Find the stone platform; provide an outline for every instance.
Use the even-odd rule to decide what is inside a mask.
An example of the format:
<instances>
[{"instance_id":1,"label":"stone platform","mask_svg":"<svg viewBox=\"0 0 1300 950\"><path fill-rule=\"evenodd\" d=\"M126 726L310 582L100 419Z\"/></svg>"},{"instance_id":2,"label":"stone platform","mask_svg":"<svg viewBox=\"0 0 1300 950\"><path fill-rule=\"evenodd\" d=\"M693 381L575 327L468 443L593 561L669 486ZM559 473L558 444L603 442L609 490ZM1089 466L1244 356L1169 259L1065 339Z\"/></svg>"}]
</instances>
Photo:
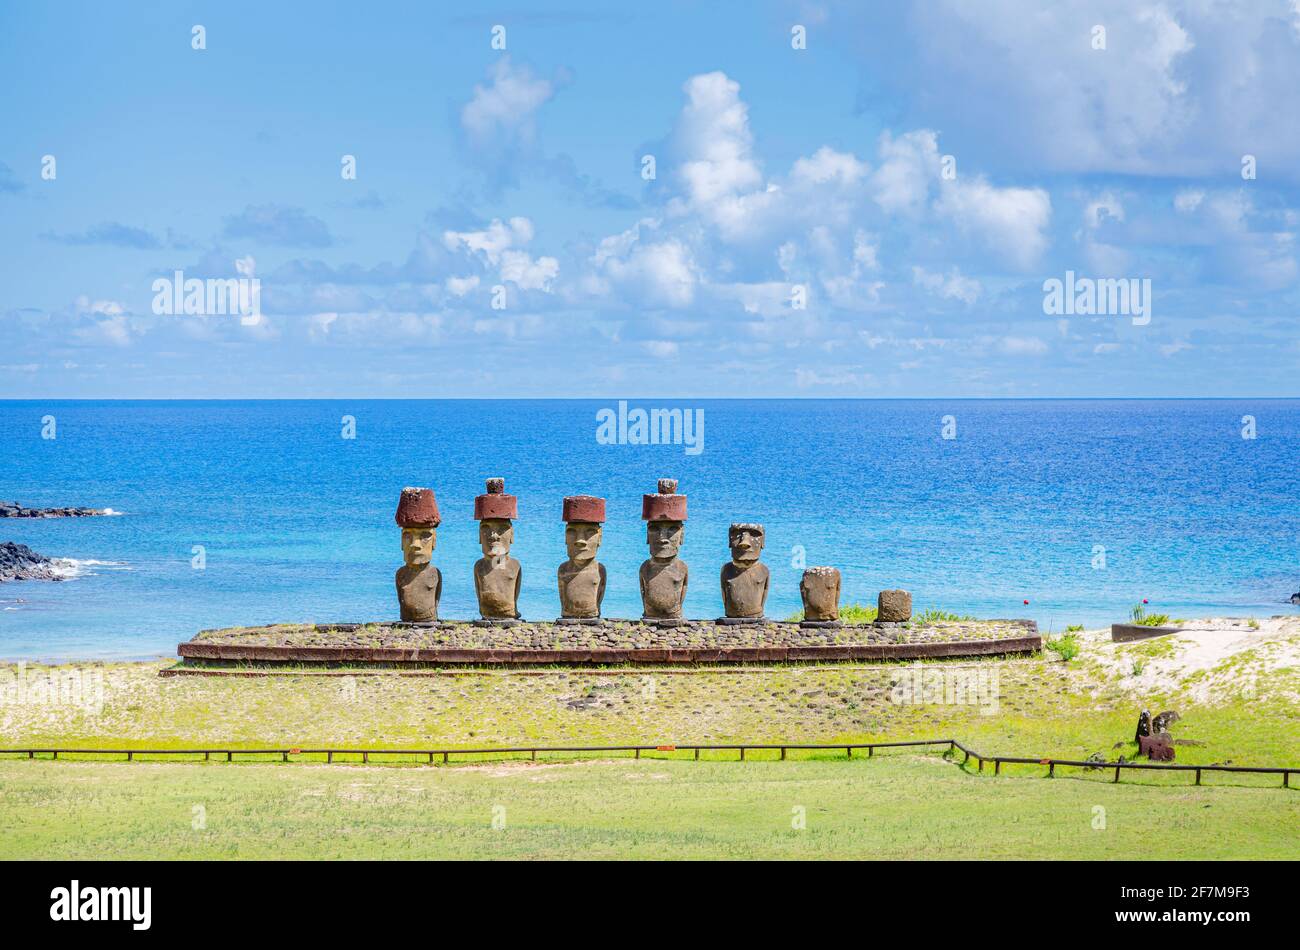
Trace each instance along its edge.
<instances>
[{"instance_id":1,"label":"stone platform","mask_svg":"<svg viewBox=\"0 0 1300 950\"><path fill-rule=\"evenodd\" d=\"M803 626L796 622L767 620L744 623L686 620L671 626L632 620L603 619L595 623L570 624L525 621L502 627L466 621L441 621L430 624L385 623L290 624L206 630L177 648L187 666L211 663L302 664L492 665L665 663L751 663L913 659L1035 652L1043 647L1035 622L1026 620L947 621L928 624L846 624L839 627Z\"/></svg>"}]
</instances>

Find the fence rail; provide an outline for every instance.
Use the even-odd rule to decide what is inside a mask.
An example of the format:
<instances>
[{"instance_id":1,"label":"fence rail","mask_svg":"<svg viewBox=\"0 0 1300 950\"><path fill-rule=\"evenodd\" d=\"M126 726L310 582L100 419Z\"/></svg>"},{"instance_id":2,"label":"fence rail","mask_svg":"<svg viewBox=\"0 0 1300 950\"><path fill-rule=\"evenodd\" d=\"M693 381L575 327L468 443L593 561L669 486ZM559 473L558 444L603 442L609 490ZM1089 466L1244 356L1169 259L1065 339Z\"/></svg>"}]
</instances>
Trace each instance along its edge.
<instances>
[{"instance_id":1,"label":"fence rail","mask_svg":"<svg viewBox=\"0 0 1300 950\"><path fill-rule=\"evenodd\" d=\"M1093 770L1114 770L1114 783L1119 781L1122 770L1195 772L1195 785L1200 785L1205 772L1272 774L1282 776L1282 787L1290 788L1290 774L1300 772L1300 767L1270 767L1223 765L1167 765L1133 762L1100 762L1083 760L983 755L953 739L928 739L863 743L683 744L586 746L543 746L427 749L377 748L366 749L297 747L266 749L204 748L194 749L88 749L66 748L0 748L0 756L17 755L32 759L46 755L56 760L62 755L121 755L131 762L138 756L203 756L206 762L216 755L231 763L235 756L260 757L279 756L283 762L292 761L291 757L324 755L328 764L337 756L360 756L363 763L369 763L371 756L425 756L430 765L440 756L442 763L449 763L452 756L471 756L529 754L532 761L540 753L587 753L632 752L638 760L643 752L693 752L697 761L701 752L737 751L741 762L745 760L747 751L779 751L782 761L790 750L834 751L843 749L850 759L855 751L865 749L869 758L879 749L914 747L948 746L945 754L963 753L962 766L974 758L981 773L986 763L993 763L994 775L1000 775L1003 764L1048 766L1048 777L1054 777L1057 766Z\"/></svg>"}]
</instances>

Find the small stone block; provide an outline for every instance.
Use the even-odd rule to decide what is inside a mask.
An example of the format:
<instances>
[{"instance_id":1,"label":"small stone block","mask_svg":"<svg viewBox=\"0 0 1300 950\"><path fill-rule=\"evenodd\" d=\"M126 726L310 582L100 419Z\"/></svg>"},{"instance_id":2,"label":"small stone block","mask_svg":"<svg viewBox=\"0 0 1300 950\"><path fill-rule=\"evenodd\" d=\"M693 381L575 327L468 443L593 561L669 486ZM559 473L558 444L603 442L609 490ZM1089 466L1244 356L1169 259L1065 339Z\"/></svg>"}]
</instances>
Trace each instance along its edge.
<instances>
[{"instance_id":1,"label":"small stone block","mask_svg":"<svg viewBox=\"0 0 1300 950\"><path fill-rule=\"evenodd\" d=\"M877 620L883 622L904 622L910 620L912 613L912 599L909 592L901 589L881 590L878 597L878 609Z\"/></svg>"}]
</instances>

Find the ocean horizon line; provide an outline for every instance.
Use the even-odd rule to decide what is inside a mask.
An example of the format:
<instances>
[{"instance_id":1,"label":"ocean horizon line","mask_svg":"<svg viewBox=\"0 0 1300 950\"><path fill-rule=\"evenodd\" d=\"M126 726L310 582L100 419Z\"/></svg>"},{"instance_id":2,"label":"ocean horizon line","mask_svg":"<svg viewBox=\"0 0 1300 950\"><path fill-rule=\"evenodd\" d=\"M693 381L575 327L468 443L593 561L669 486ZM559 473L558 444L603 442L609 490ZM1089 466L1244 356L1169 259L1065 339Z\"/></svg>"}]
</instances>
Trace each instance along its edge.
<instances>
[{"instance_id":1,"label":"ocean horizon line","mask_svg":"<svg viewBox=\"0 0 1300 950\"><path fill-rule=\"evenodd\" d=\"M655 400L665 402L717 402L721 403L772 402L844 403L927 402L1033 403L1070 402L1277 402L1300 401L1299 394L1284 396L901 396L879 397L827 396L675 396L663 395L613 396L457 396L276 396L166 397L144 396L78 397L0 397L0 404L39 403L199 403L351 402L461 402L470 403L493 402L643 402Z\"/></svg>"}]
</instances>

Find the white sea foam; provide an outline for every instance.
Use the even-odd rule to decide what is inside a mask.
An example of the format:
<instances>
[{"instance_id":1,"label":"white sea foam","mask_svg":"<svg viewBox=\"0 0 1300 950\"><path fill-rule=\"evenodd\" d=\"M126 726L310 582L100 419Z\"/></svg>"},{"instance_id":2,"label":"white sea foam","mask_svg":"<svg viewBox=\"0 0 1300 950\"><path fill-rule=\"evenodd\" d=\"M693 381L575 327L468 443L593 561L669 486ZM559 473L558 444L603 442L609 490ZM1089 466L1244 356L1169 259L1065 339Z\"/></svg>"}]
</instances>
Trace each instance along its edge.
<instances>
[{"instance_id":1,"label":"white sea foam","mask_svg":"<svg viewBox=\"0 0 1300 950\"><path fill-rule=\"evenodd\" d=\"M52 558L52 570L63 579L72 579L83 576L99 574L100 570L119 571L128 571L132 569L126 562L106 561L91 559Z\"/></svg>"}]
</instances>

